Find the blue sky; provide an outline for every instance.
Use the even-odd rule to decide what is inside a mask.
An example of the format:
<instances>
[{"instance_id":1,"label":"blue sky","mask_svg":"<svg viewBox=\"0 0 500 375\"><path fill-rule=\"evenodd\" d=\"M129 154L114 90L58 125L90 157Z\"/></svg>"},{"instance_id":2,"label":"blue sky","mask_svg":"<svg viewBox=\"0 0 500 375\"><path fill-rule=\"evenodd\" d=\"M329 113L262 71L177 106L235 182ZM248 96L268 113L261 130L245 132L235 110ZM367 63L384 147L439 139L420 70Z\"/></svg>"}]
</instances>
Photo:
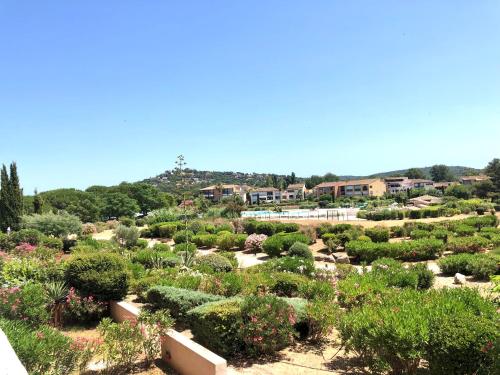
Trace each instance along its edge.
<instances>
[{"instance_id":1,"label":"blue sky","mask_svg":"<svg viewBox=\"0 0 500 375\"><path fill-rule=\"evenodd\" d=\"M441 163L482 167L500 152L500 1L485 1L245 1L36 1L0 0L0 163L17 161L25 193L59 187L79 187L139 180L172 168L176 155L184 153L189 167L199 169L291 173L303 176L328 172L362 175L388 170Z\"/></svg>"}]
</instances>

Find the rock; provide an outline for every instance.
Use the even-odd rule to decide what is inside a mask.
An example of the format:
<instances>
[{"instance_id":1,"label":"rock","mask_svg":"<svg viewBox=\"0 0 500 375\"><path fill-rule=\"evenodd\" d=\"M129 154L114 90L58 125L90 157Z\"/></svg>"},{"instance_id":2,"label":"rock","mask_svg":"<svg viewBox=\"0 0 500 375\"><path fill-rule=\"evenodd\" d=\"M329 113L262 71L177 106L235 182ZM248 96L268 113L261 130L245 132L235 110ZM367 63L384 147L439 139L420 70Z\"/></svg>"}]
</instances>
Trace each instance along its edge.
<instances>
[{"instance_id":1,"label":"rock","mask_svg":"<svg viewBox=\"0 0 500 375\"><path fill-rule=\"evenodd\" d=\"M329 255L320 254L316 254L314 257L315 260L318 261L326 262L331 263L335 263L335 259L333 256Z\"/></svg>"},{"instance_id":2,"label":"rock","mask_svg":"<svg viewBox=\"0 0 500 375\"><path fill-rule=\"evenodd\" d=\"M466 283L466 279L465 275L458 273L456 273L454 277L454 284L464 285Z\"/></svg>"},{"instance_id":3,"label":"rock","mask_svg":"<svg viewBox=\"0 0 500 375\"><path fill-rule=\"evenodd\" d=\"M346 264L350 264L350 260L347 254L334 254L334 256L336 263Z\"/></svg>"}]
</instances>

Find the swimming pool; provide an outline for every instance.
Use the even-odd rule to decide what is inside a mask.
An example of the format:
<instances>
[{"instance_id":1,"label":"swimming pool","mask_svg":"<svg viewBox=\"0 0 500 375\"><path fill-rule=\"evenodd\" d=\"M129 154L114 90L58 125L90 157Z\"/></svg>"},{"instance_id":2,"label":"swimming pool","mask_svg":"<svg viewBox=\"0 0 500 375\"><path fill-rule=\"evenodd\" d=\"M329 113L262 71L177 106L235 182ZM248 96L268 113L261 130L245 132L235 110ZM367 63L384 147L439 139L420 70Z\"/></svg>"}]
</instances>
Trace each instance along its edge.
<instances>
[{"instance_id":1,"label":"swimming pool","mask_svg":"<svg viewBox=\"0 0 500 375\"><path fill-rule=\"evenodd\" d=\"M341 220L361 220L356 217L359 208L340 208L338 209L314 209L310 210L300 209L289 210L278 212L266 210L258 211L243 211L240 215L244 218L276 219L306 219Z\"/></svg>"}]
</instances>

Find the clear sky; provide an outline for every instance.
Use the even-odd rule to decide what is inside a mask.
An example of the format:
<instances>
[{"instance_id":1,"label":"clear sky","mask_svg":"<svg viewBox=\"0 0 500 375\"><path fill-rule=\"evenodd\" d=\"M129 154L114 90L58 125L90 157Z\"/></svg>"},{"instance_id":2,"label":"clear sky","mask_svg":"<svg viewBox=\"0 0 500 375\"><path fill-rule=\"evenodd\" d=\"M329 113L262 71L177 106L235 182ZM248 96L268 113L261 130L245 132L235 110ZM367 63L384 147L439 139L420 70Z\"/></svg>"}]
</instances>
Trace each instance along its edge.
<instances>
[{"instance_id":1,"label":"clear sky","mask_svg":"<svg viewBox=\"0 0 500 375\"><path fill-rule=\"evenodd\" d=\"M500 2L463 0L375 1L236 1L92 0L78 1L0 0L0 164L16 160L25 193L59 187L79 187L139 180L172 168L177 155L183 153L190 168L285 173L295 172L299 176L326 173L365 175L381 171L440 163L481 167L500 154Z\"/></svg>"}]
</instances>

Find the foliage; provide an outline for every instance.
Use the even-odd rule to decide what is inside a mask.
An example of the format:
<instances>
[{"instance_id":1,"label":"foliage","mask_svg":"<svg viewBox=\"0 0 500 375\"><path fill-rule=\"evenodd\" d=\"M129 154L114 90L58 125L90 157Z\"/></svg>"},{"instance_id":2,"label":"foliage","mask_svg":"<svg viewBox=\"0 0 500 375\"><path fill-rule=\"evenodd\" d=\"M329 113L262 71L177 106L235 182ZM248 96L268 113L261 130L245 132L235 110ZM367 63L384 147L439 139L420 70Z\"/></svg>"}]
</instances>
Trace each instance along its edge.
<instances>
[{"instance_id":1,"label":"foliage","mask_svg":"<svg viewBox=\"0 0 500 375\"><path fill-rule=\"evenodd\" d=\"M146 309L142 309L137 320L141 327L143 339L143 343L142 344L144 353L148 364L151 364L155 358L159 357L161 353L161 338L165 336L174 322L168 310L158 310L154 312L151 312Z\"/></svg>"},{"instance_id":2,"label":"foliage","mask_svg":"<svg viewBox=\"0 0 500 375\"><path fill-rule=\"evenodd\" d=\"M245 250L251 251L256 254L263 251L263 244L266 240L268 237L264 234L257 234L253 233L249 235L245 241Z\"/></svg>"},{"instance_id":3,"label":"foliage","mask_svg":"<svg viewBox=\"0 0 500 375\"><path fill-rule=\"evenodd\" d=\"M143 335L139 326L135 323L127 320L122 323L115 323L109 318L104 318L100 323L97 329L101 336L103 341L99 352L103 355L107 368L121 368L126 371L130 370L135 362L139 359L142 352Z\"/></svg>"},{"instance_id":4,"label":"foliage","mask_svg":"<svg viewBox=\"0 0 500 375\"><path fill-rule=\"evenodd\" d=\"M331 300L325 300L317 298L308 303L306 308L308 332L308 336L311 341L316 342L323 340L331 333L337 320L339 313L338 305L332 304Z\"/></svg>"},{"instance_id":5,"label":"foliage","mask_svg":"<svg viewBox=\"0 0 500 375\"><path fill-rule=\"evenodd\" d=\"M299 292L308 281L306 277L299 274L291 273L279 272L271 275L272 283L271 292L278 296L285 297L299 297Z\"/></svg>"},{"instance_id":6,"label":"foliage","mask_svg":"<svg viewBox=\"0 0 500 375\"><path fill-rule=\"evenodd\" d=\"M220 355L233 355L243 350L243 341L239 335L239 331L242 323L241 310L241 300L232 298L213 302L209 302L190 310L188 314L191 330L196 341L197 342Z\"/></svg>"},{"instance_id":7,"label":"foliage","mask_svg":"<svg viewBox=\"0 0 500 375\"><path fill-rule=\"evenodd\" d=\"M0 232L5 231L9 228L15 230L19 229L21 221L21 216L23 212L23 199L22 190L20 187L16 163L14 162L10 164L10 177L5 165L3 165L0 174Z\"/></svg>"},{"instance_id":8,"label":"foliage","mask_svg":"<svg viewBox=\"0 0 500 375\"><path fill-rule=\"evenodd\" d=\"M281 236L272 235L265 240L262 245L264 252L268 254L271 257L276 257L280 256L282 251L283 251L283 241Z\"/></svg>"},{"instance_id":9,"label":"foliage","mask_svg":"<svg viewBox=\"0 0 500 375\"><path fill-rule=\"evenodd\" d=\"M195 262L198 268L202 271L217 272L215 273L222 272L228 272L232 271L233 267L230 261L225 257L215 253L204 255L196 258Z\"/></svg>"},{"instance_id":10,"label":"foliage","mask_svg":"<svg viewBox=\"0 0 500 375\"><path fill-rule=\"evenodd\" d=\"M148 248L140 250L135 253L132 258L133 262L142 264L146 268L155 268L174 267L180 263L179 257L171 251L167 250L158 250Z\"/></svg>"},{"instance_id":11,"label":"foliage","mask_svg":"<svg viewBox=\"0 0 500 375\"><path fill-rule=\"evenodd\" d=\"M182 320L186 318L186 314L190 309L208 302L218 301L224 298L224 297L209 294L201 292L167 286L156 286L148 290L147 295L147 301L156 309L168 309L174 318Z\"/></svg>"},{"instance_id":12,"label":"foliage","mask_svg":"<svg viewBox=\"0 0 500 375\"><path fill-rule=\"evenodd\" d=\"M372 228L366 228L365 231L365 235L369 237L372 241L377 243L382 242L388 242L390 237L388 229L383 227L376 227Z\"/></svg>"},{"instance_id":13,"label":"foliage","mask_svg":"<svg viewBox=\"0 0 500 375\"><path fill-rule=\"evenodd\" d=\"M249 270L257 272L261 271L274 272L288 272L300 274L308 276L312 276L315 271L314 263L312 260L299 257L292 257L286 256L276 259L272 259L260 265L256 266Z\"/></svg>"},{"instance_id":14,"label":"foliage","mask_svg":"<svg viewBox=\"0 0 500 375\"><path fill-rule=\"evenodd\" d=\"M432 166L429 172L433 181L435 182L452 181L455 179L455 178L449 168L445 165L440 164L442 165L436 165Z\"/></svg>"},{"instance_id":15,"label":"foliage","mask_svg":"<svg viewBox=\"0 0 500 375\"><path fill-rule=\"evenodd\" d=\"M80 296L73 287L69 291L65 299L65 304L63 312L64 320L66 322L81 324L87 324L99 321L107 312L108 308L108 304L97 300L92 296Z\"/></svg>"},{"instance_id":16,"label":"foliage","mask_svg":"<svg viewBox=\"0 0 500 375\"><path fill-rule=\"evenodd\" d=\"M464 253L449 256L439 260L439 266L444 274L449 275L453 275L456 273L460 273L466 275L472 275L477 278L488 280L490 276L498 272L498 260L493 256L486 254L474 254Z\"/></svg>"},{"instance_id":17,"label":"foliage","mask_svg":"<svg viewBox=\"0 0 500 375\"><path fill-rule=\"evenodd\" d=\"M124 260L117 254L106 253L76 254L68 261L66 272L66 280L69 285L74 287L85 296L92 295L101 301L120 300L126 296L128 289L129 277Z\"/></svg>"},{"instance_id":18,"label":"foliage","mask_svg":"<svg viewBox=\"0 0 500 375\"><path fill-rule=\"evenodd\" d=\"M461 237L451 238L446 245L446 249L455 253L476 253L484 250L489 245L489 241L485 238L478 236L473 237Z\"/></svg>"},{"instance_id":19,"label":"foliage","mask_svg":"<svg viewBox=\"0 0 500 375\"><path fill-rule=\"evenodd\" d=\"M269 222L258 222L256 225L255 229L255 233L260 234L264 234L268 236L272 236L275 232L275 227L273 223Z\"/></svg>"},{"instance_id":20,"label":"foliage","mask_svg":"<svg viewBox=\"0 0 500 375\"><path fill-rule=\"evenodd\" d=\"M35 229L43 233L43 234L58 237L65 237L71 234L81 234L82 224L79 218L73 215L64 212L57 214L50 213L40 214L35 214L27 216L23 216L23 227L30 229Z\"/></svg>"},{"instance_id":21,"label":"foliage","mask_svg":"<svg viewBox=\"0 0 500 375\"><path fill-rule=\"evenodd\" d=\"M139 231L135 226L129 227L125 225L119 224L114 231L114 235L113 239L122 247L131 248L136 245L139 238Z\"/></svg>"},{"instance_id":22,"label":"foliage","mask_svg":"<svg viewBox=\"0 0 500 375\"><path fill-rule=\"evenodd\" d=\"M45 206L57 212L64 211L76 216L83 222L96 222L100 217L101 204L99 199L95 194L75 189L56 189L41 193L37 196L42 200ZM42 210L42 212L33 212L39 214L46 210Z\"/></svg>"},{"instance_id":23,"label":"foliage","mask_svg":"<svg viewBox=\"0 0 500 375\"><path fill-rule=\"evenodd\" d=\"M11 321L0 319L0 328L6 335L13 349L25 368L30 374L43 375L51 375L70 374L78 367L82 354L78 347L73 344L71 339L67 337L55 329L45 326L40 326L35 330L23 321Z\"/></svg>"},{"instance_id":24,"label":"foliage","mask_svg":"<svg viewBox=\"0 0 500 375\"><path fill-rule=\"evenodd\" d=\"M48 299L46 297L44 287L38 283L29 283L21 287L4 288L0 289L0 316L5 318L25 321L32 326L36 326L48 323L49 319L49 314L47 310Z\"/></svg>"},{"instance_id":25,"label":"foliage","mask_svg":"<svg viewBox=\"0 0 500 375\"><path fill-rule=\"evenodd\" d=\"M117 192L107 192L101 195L102 201L102 205L101 214L103 218L108 219L123 217L132 217L141 210L140 209L136 201L127 195L123 193Z\"/></svg>"},{"instance_id":26,"label":"foliage","mask_svg":"<svg viewBox=\"0 0 500 375\"><path fill-rule=\"evenodd\" d=\"M295 256L304 258L309 259L313 259L313 255L307 244L300 242L295 242L290 248L288 251L288 256Z\"/></svg>"},{"instance_id":27,"label":"foliage","mask_svg":"<svg viewBox=\"0 0 500 375\"><path fill-rule=\"evenodd\" d=\"M191 231L189 230L182 230L177 232L176 232L173 237L175 244L185 243L191 240L191 239L194 235L195 234Z\"/></svg>"}]
</instances>

